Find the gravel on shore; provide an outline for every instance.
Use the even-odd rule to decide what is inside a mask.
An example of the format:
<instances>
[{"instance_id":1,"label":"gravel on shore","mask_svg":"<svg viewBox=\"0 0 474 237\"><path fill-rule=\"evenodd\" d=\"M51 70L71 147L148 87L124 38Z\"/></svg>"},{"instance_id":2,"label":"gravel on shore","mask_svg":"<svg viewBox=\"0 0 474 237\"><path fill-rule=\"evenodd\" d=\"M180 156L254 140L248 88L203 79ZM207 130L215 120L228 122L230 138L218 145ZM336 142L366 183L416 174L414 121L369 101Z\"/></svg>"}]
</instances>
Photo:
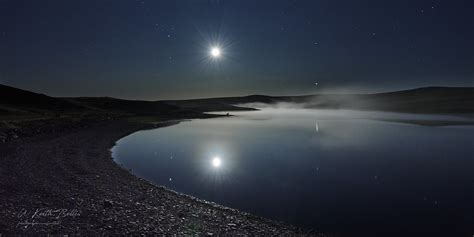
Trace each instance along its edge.
<instances>
[{"instance_id":1,"label":"gravel on shore","mask_svg":"<svg viewBox=\"0 0 474 237\"><path fill-rule=\"evenodd\" d=\"M42 233L47 234L112 235L143 234L204 235L319 235L315 232L305 230L289 225L259 217L204 201L154 185L133 175L112 160L110 149L118 139L140 129L171 125L173 122L150 125L121 119L99 122L86 128L51 133L16 139L5 143L0 143L0 234L33 234Z\"/></svg>"}]
</instances>

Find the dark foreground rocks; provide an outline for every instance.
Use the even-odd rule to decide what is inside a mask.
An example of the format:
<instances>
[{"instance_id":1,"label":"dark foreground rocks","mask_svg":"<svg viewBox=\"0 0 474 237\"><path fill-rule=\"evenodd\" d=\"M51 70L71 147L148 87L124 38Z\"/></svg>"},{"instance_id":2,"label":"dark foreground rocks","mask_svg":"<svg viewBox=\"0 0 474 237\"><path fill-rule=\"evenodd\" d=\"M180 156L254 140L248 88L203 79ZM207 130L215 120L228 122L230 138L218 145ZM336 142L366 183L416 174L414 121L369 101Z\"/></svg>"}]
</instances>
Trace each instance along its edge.
<instances>
[{"instance_id":1,"label":"dark foreground rocks","mask_svg":"<svg viewBox=\"0 0 474 237\"><path fill-rule=\"evenodd\" d=\"M51 234L112 235L137 234L236 235L317 235L317 233L305 231L295 227L210 203L157 186L136 177L117 165L111 158L110 149L118 139L130 133L151 126L119 120L114 121L105 121L73 131L61 132L16 139L0 144L0 234L28 234L47 233ZM168 122L153 126L166 126Z\"/></svg>"}]
</instances>

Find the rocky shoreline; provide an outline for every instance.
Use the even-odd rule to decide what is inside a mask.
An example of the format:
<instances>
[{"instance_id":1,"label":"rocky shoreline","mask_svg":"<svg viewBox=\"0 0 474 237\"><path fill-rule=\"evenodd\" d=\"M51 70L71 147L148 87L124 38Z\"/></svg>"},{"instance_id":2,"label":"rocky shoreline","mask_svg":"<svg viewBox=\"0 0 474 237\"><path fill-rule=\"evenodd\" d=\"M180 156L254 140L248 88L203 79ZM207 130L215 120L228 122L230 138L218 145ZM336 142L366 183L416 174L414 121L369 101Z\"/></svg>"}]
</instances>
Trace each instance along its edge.
<instances>
[{"instance_id":1,"label":"rocky shoreline","mask_svg":"<svg viewBox=\"0 0 474 237\"><path fill-rule=\"evenodd\" d=\"M76 128L18 138L0 144L0 230L0 234L39 234L119 235L138 234L201 235L321 235L316 232L305 230L279 222L263 218L208 202L161 187L152 184L133 175L115 163L111 158L110 149L118 139L138 130L172 125L178 122L168 121L152 124L147 124L124 119L99 121Z\"/></svg>"}]
</instances>

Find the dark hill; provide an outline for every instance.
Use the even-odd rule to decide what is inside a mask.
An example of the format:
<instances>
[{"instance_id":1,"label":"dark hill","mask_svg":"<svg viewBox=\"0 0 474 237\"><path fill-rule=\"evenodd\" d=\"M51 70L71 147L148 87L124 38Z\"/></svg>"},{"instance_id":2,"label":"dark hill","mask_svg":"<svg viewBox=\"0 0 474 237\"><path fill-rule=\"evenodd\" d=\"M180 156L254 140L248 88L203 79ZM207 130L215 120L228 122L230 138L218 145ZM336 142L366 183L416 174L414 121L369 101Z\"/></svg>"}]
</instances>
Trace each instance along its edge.
<instances>
[{"instance_id":1,"label":"dark hill","mask_svg":"<svg viewBox=\"0 0 474 237\"><path fill-rule=\"evenodd\" d=\"M69 112L86 111L90 113L114 113L138 115L165 115L175 116L179 114L213 111L225 111L252 110L252 103L278 104L284 102L288 106L321 109L343 109L366 110L418 113L451 114L468 113L474 113L474 87L428 87L401 91L371 94L322 94L299 96L275 96L255 95L239 97L229 97L183 100L151 101L127 100L104 97L56 98L7 86L0 85L0 115L32 113L41 114L50 112L63 114Z\"/></svg>"},{"instance_id":2,"label":"dark hill","mask_svg":"<svg viewBox=\"0 0 474 237\"><path fill-rule=\"evenodd\" d=\"M368 108L373 109L391 111L426 113L474 113L474 87L425 87L416 89L402 91L383 93L368 95L363 99L368 100L372 106Z\"/></svg>"},{"instance_id":3,"label":"dark hill","mask_svg":"<svg viewBox=\"0 0 474 237\"><path fill-rule=\"evenodd\" d=\"M45 95L36 93L7 86L3 85L0 85L0 114L13 113L15 114L30 113L59 112L58 113L73 111L79 111L84 109L84 107L69 102L63 99L50 97Z\"/></svg>"},{"instance_id":4,"label":"dark hill","mask_svg":"<svg viewBox=\"0 0 474 237\"><path fill-rule=\"evenodd\" d=\"M104 111L114 112L119 113L128 113L138 115L149 115L162 114L174 112L180 110L180 107L160 102L156 102L135 100L126 100L107 97L81 97L77 98L68 98L69 101L73 101L83 106L93 109L98 109Z\"/></svg>"},{"instance_id":5,"label":"dark hill","mask_svg":"<svg viewBox=\"0 0 474 237\"><path fill-rule=\"evenodd\" d=\"M3 85L0 85L0 115L46 115L76 113L114 113L140 115L151 115L171 113L180 109L179 107L159 102L131 100L125 100L106 97L90 97L68 98L57 98L44 95Z\"/></svg>"},{"instance_id":6,"label":"dark hill","mask_svg":"<svg viewBox=\"0 0 474 237\"><path fill-rule=\"evenodd\" d=\"M240 97L227 97L203 99L164 101L163 102L191 109L196 109L202 111L211 111L205 109L212 108L220 108L218 110L230 106L255 103L275 104L282 103L294 103L294 107L300 107L320 109L345 109L385 111L415 113L440 113L444 114L463 113L474 113L474 87L425 87L416 89L383 93L369 94L322 94L298 96L272 96L256 95Z\"/></svg>"},{"instance_id":7,"label":"dark hill","mask_svg":"<svg viewBox=\"0 0 474 237\"><path fill-rule=\"evenodd\" d=\"M244 97L232 97L210 98L201 99L179 100L173 100L159 101L167 104L172 105L178 106L184 109L192 110L201 112L222 111L229 111L252 110L256 109L237 106L234 105L238 104L242 104L256 102L266 103L270 103L274 102L273 97L267 96L246 96Z\"/></svg>"}]
</instances>

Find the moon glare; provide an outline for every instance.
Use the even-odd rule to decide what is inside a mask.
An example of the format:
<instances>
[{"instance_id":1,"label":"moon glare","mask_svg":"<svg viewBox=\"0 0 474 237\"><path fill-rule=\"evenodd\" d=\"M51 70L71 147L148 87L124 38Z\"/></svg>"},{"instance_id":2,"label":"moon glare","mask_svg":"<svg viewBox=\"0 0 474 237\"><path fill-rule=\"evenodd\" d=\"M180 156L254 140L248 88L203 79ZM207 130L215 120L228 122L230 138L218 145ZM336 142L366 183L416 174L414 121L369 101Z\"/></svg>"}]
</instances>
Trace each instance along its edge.
<instances>
[{"instance_id":1,"label":"moon glare","mask_svg":"<svg viewBox=\"0 0 474 237\"><path fill-rule=\"evenodd\" d=\"M220 57L221 53L220 49L217 47L213 47L210 52L210 53L213 58L217 58Z\"/></svg>"}]
</instances>

